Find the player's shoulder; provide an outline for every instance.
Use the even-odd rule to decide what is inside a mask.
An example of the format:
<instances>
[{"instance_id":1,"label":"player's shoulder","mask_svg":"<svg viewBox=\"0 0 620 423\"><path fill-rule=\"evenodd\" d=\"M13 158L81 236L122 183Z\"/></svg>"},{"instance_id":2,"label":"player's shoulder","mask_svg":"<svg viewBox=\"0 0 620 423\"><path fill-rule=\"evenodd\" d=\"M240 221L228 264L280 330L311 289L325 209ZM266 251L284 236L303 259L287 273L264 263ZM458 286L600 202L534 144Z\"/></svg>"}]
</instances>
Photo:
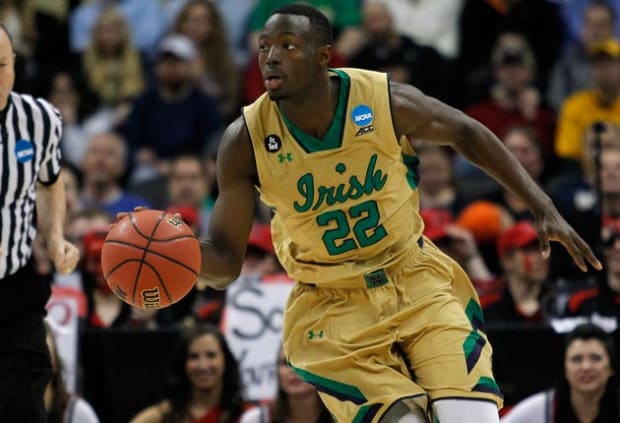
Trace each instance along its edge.
<instances>
[{"instance_id":1,"label":"player's shoulder","mask_svg":"<svg viewBox=\"0 0 620 423\"><path fill-rule=\"evenodd\" d=\"M250 139L245 117L244 115L240 115L233 121L228 125L224 131L222 138L222 143L233 143L244 142Z\"/></svg>"}]
</instances>

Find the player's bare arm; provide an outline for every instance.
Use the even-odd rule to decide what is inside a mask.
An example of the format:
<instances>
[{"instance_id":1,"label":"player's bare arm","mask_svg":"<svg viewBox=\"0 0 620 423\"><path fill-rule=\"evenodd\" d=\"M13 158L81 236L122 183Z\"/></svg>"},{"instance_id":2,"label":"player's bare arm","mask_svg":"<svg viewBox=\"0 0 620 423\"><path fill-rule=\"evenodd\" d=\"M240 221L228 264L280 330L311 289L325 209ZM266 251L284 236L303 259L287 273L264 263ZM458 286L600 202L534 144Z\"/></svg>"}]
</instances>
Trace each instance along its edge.
<instances>
[{"instance_id":1,"label":"player's bare arm","mask_svg":"<svg viewBox=\"0 0 620 423\"><path fill-rule=\"evenodd\" d=\"M239 276L245 253L247 243L255 215L255 194L256 172L251 144L243 118L239 118L229 126L223 135L217 158L217 177L219 193L210 217L206 240L201 242L202 262L198 282L216 289L224 289Z\"/></svg>"},{"instance_id":2,"label":"player's bare arm","mask_svg":"<svg viewBox=\"0 0 620 423\"><path fill-rule=\"evenodd\" d=\"M395 129L399 137L403 135L451 146L525 201L528 205L534 216L543 255L547 258L550 252L549 240L559 241L568 250L577 266L583 271L587 271L586 260L595 268L600 270L602 266L588 246L559 213L548 196L531 178L515 157L510 153L499 139L481 124L463 113L435 99L428 97L413 87L396 83L390 83L391 97Z\"/></svg>"}]
</instances>

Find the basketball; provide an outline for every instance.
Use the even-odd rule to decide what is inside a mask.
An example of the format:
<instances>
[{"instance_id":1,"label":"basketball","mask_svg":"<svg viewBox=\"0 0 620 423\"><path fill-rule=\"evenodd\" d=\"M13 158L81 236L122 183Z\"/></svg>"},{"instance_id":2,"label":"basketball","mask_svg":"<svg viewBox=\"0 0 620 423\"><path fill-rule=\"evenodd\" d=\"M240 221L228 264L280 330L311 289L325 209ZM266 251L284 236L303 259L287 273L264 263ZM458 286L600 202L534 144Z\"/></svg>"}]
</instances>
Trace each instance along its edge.
<instances>
[{"instance_id":1,"label":"basketball","mask_svg":"<svg viewBox=\"0 0 620 423\"><path fill-rule=\"evenodd\" d=\"M138 308L157 309L166 307L177 302L187 295L195 284L201 263L201 254L198 240L190 228L181 218L160 210L143 210L131 213L112 226L105 239L101 255L101 265L104 277L108 285L117 296L129 304Z\"/></svg>"}]
</instances>

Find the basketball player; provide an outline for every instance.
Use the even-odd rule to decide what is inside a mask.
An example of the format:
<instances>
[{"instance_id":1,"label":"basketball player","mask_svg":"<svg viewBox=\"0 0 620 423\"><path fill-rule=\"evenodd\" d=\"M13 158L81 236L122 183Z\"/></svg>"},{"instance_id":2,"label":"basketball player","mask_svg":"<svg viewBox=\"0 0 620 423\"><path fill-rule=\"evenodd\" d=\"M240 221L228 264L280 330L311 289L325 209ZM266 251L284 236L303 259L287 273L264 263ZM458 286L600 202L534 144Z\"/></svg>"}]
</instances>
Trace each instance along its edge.
<instances>
[{"instance_id":1,"label":"basketball player","mask_svg":"<svg viewBox=\"0 0 620 423\"><path fill-rule=\"evenodd\" d=\"M269 18L259 38L259 61L267 93L245 109L242 115L226 129L219 152L217 173L220 191L210 219L207 239L202 244L202 266L199 282L223 290L239 274L254 213L254 190L257 186L264 202L274 209L272 231L276 252L287 272L297 281L286 310L283 334L287 359L294 370L306 381L315 385L331 413L340 422L426 422L430 417L444 423L464 422L497 423L502 397L491 371L491 348L482 327L482 315L478 299L464 271L422 235L423 224L418 212L416 156L406 138L420 138L450 145L521 197L534 213L543 256L549 256L549 240L559 241L566 247L580 269L587 272L586 261L598 270L602 267L590 249L560 215L551 202L497 138L478 122L407 85L390 82L385 74L353 69L328 69L333 44L330 26L324 15L307 5L292 5L281 8Z\"/></svg>"}]
</instances>

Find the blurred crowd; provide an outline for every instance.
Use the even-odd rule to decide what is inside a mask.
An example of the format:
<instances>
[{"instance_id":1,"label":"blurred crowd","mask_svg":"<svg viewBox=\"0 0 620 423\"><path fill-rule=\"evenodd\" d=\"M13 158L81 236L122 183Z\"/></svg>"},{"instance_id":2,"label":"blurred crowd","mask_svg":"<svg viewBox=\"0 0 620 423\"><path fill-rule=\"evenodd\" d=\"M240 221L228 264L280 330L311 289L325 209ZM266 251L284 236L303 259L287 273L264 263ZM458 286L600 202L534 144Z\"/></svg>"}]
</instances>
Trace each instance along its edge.
<instances>
[{"instance_id":1,"label":"blurred crowd","mask_svg":"<svg viewBox=\"0 0 620 423\"><path fill-rule=\"evenodd\" d=\"M333 67L351 66L389 72L392 80L412 84L489 126L551 197L565 217L592 246L605 266L604 272L582 274L562 249L554 248L550 260L542 259L532 216L523 202L454 152L418 139L410 139L418 157L420 206L426 226L425 235L466 269L480 295L486 324L551 325L557 318L595 317L613 330L620 317L620 0L308 0L330 18L335 30ZM263 85L257 63L256 35L273 9L293 1L277 0L8 0L0 2L0 19L11 32L17 54L16 91L47 98L60 110L64 125L62 145L68 212L67 237L82 249L79 270L65 277L55 273L41 241L34 250L38 273L59 289L73 289L85 298L84 325L88 328L156 328L186 326L193 322L220 323L227 293L196 288L181 302L161 311L132 309L115 296L105 284L99 263L103 239L116 214L141 205L178 213L203 236L217 191L215 168L218 140L223 128L237 116L241 107L262 95ZM282 272L273 251L268 225L271 210L259 206L242 276L262 277Z\"/></svg>"}]
</instances>

